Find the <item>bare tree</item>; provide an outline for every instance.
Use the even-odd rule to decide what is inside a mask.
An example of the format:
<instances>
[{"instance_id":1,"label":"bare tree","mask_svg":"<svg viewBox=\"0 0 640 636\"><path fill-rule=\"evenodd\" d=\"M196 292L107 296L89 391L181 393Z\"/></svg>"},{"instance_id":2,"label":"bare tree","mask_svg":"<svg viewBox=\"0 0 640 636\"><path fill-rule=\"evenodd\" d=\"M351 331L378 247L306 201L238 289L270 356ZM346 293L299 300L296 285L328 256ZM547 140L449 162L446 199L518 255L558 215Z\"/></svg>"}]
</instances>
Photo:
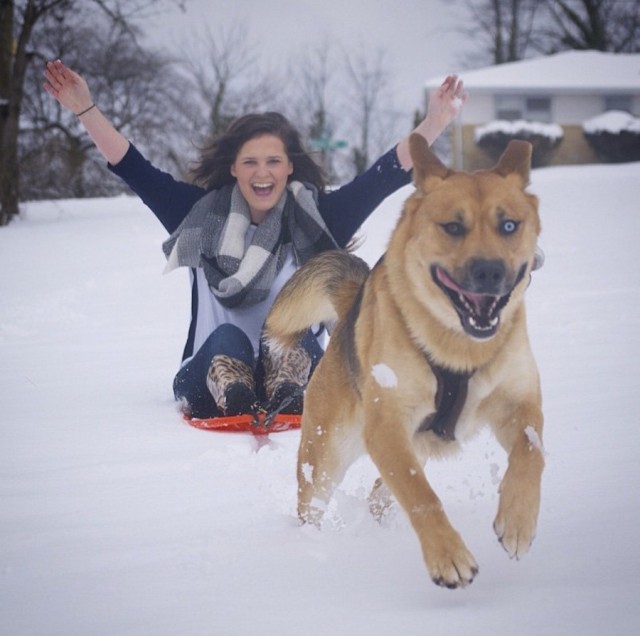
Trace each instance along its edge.
<instances>
[{"instance_id":1,"label":"bare tree","mask_svg":"<svg viewBox=\"0 0 640 636\"><path fill-rule=\"evenodd\" d=\"M177 155L182 155L181 140L188 139L190 125L187 105L178 103L184 92L170 62L159 53L141 48L129 28L113 24L101 13L84 12L67 18L64 30L55 24L44 22L36 28L35 34L41 51L46 51L50 59L60 58L83 75L91 87L94 99L108 118L158 165L174 173L182 173L185 167L177 160ZM126 187L117 180L108 178L103 159L77 119L41 89L41 65L32 65L28 71L22 110L19 143L20 188L22 199L97 196L121 192Z\"/></svg>"},{"instance_id":2,"label":"bare tree","mask_svg":"<svg viewBox=\"0 0 640 636\"><path fill-rule=\"evenodd\" d=\"M289 102L294 110L290 115L305 138L310 149L315 155L330 182L336 182L339 178L335 165L335 153L346 145L345 141L337 138L337 128L335 114L338 107L338 84L336 76L336 48L326 35L316 46L309 49L301 56L297 57L291 66L289 76L293 79L288 85Z\"/></svg>"},{"instance_id":3,"label":"bare tree","mask_svg":"<svg viewBox=\"0 0 640 636\"><path fill-rule=\"evenodd\" d=\"M500 64L524 59L529 51L535 31L536 18L540 8L540 0L461 0L461 4L466 8L469 17L462 30L473 44L473 51L469 51L464 57L465 64L470 67L488 64Z\"/></svg>"},{"instance_id":4,"label":"bare tree","mask_svg":"<svg viewBox=\"0 0 640 636\"><path fill-rule=\"evenodd\" d=\"M463 61L469 67L487 64L497 64L519 60L535 54L548 54L569 49L591 49L615 52L636 52L640 50L640 2L636 0L458 0L468 11L468 19L463 30L473 43L473 50L468 52Z\"/></svg>"},{"instance_id":5,"label":"bare tree","mask_svg":"<svg viewBox=\"0 0 640 636\"><path fill-rule=\"evenodd\" d=\"M552 17L544 31L544 45L543 52L548 53L569 49L588 49L621 53L631 53L640 51L640 3L636 0L545 0L545 7Z\"/></svg>"},{"instance_id":6,"label":"bare tree","mask_svg":"<svg viewBox=\"0 0 640 636\"><path fill-rule=\"evenodd\" d=\"M35 27L50 20L62 27L64 19L91 8L97 8L110 18L111 22L125 29L135 17L145 15L149 10L158 9L166 0L95 0L81 2L77 0L0 0L0 69L0 226L7 223L19 212L19 182L18 142L20 127L20 118L23 102L25 80L29 66L36 60L42 59L38 43L33 37Z\"/></svg>"},{"instance_id":7,"label":"bare tree","mask_svg":"<svg viewBox=\"0 0 640 636\"><path fill-rule=\"evenodd\" d=\"M270 71L260 68L255 50L251 44L246 26L236 23L227 28L214 31L207 27L185 44L182 64L185 74L192 86L192 93L198 104L198 110L202 115L201 130L203 135L216 136L225 131L231 121L240 115L253 111L265 111L275 106L278 82Z\"/></svg>"},{"instance_id":8,"label":"bare tree","mask_svg":"<svg viewBox=\"0 0 640 636\"><path fill-rule=\"evenodd\" d=\"M359 52L346 55L346 76L348 86L345 92L348 100L348 109L351 115L351 129L359 131L359 139L352 145L352 161L356 174L360 174L370 165L371 157L388 143L388 139L395 138L395 126L397 115L391 105L391 75L385 63L385 52L381 48L372 54L363 48Z\"/></svg>"}]
</instances>

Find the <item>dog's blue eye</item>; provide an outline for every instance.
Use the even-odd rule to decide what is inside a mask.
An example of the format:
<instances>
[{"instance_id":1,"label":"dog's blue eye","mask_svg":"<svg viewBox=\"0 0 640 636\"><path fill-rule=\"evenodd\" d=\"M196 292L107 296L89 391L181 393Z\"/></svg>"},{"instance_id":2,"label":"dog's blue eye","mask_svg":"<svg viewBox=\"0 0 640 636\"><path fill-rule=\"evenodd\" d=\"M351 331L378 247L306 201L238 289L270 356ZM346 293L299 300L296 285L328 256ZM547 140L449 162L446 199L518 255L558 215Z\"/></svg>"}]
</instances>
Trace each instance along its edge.
<instances>
[{"instance_id":1,"label":"dog's blue eye","mask_svg":"<svg viewBox=\"0 0 640 636\"><path fill-rule=\"evenodd\" d=\"M442 227L446 233L452 236L458 237L463 236L466 232L465 228L463 224L458 222L451 222L442 224Z\"/></svg>"},{"instance_id":2,"label":"dog's blue eye","mask_svg":"<svg viewBox=\"0 0 640 636\"><path fill-rule=\"evenodd\" d=\"M509 235L514 233L518 230L519 223L516 221L508 219L501 222L499 228L500 232L504 235Z\"/></svg>"}]
</instances>

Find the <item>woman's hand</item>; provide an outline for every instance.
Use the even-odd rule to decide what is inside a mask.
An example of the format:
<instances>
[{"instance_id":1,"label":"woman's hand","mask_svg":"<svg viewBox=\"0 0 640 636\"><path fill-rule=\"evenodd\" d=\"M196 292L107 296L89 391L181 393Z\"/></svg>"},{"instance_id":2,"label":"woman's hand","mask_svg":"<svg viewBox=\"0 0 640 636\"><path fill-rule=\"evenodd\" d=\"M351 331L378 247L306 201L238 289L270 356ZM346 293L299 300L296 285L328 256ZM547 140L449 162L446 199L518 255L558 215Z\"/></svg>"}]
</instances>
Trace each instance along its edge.
<instances>
[{"instance_id":1,"label":"woman's hand","mask_svg":"<svg viewBox=\"0 0 640 636\"><path fill-rule=\"evenodd\" d=\"M120 162L129 149L129 141L123 136L94 104L90 91L86 82L79 74L65 66L60 60L47 63L44 73L46 81L43 85L44 89L64 107L80 117L80 121L100 152L110 164L115 165Z\"/></svg>"},{"instance_id":2,"label":"woman's hand","mask_svg":"<svg viewBox=\"0 0 640 636\"><path fill-rule=\"evenodd\" d=\"M432 92L429 99L427 117L425 121L430 120L432 125L437 133L433 140L428 140L430 144L434 142L437 137L455 118L461 110L469 95L464 90L463 81L459 79L457 75L448 75L442 84L436 91Z\"/></svg>"},{"instance_id":3,"label":"woman's hand","mask_svg":"<svg viewBox=\"0 0 640 636\"><path fill-rule=\"evenodd\" d=\"M59 59L55 61L47 63L44 74L47 81L43 84L44 89L58 101L61 105L77 115L90 108L93 104L91 93L85 80L77 73L65 66Z\"/></svg>"},{"instance_id":4,"label":"woman's hand","mask_svg":"<svg viewBox=\"0 0 640 636\"><path fill-rule=\"evenodd\" d=\"M431 146L434 142L459 113L467 99L468 95L464 90L463 82L455 75L449 75L438 89L430 95L427 116L412 132L422 135ZM409 170L414 166L409 151L409 138L407 137L398 144L396 150L399 161L405 170Z\"/></svg>"}]
</instances>

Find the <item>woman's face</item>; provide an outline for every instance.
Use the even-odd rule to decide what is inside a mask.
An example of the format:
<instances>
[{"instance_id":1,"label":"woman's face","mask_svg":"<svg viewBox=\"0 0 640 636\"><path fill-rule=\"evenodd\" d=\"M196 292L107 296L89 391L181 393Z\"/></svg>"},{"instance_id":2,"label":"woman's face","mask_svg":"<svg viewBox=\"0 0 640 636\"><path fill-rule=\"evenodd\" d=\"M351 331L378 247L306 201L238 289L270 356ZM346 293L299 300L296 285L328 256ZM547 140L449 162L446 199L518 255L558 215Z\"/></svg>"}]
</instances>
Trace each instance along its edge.
<instances>
[{"instance_id":1,"label":"woman's face","mask_svg":"<svg viewBox=\"0 0 640 636\"><path fill-rule=\"evenodd\" d=\"M293 173L293 165L289 159L282 141L279 137L271 134L265 134L246 141L241 147L231 167L231 173L236 179L241 192L247 202L250 210L252 222L260 223L279 200L286 187L288 177Z\"/></svg>"}]
</instances>

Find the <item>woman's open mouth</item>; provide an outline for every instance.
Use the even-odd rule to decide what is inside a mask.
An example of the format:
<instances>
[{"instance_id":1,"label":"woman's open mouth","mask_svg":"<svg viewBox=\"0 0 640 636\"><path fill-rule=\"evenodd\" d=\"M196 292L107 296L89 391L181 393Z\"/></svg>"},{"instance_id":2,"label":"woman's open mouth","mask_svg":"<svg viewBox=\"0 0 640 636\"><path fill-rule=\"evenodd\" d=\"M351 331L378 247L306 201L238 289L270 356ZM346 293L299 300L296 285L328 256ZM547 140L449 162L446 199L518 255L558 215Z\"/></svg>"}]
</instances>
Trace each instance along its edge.
<instances>
[{"instance_id":1,"label":"woman's open mouth","mask_svg":"<svg viewBox=\"0 0 640 636\"><path fill-rule=\"evenodd\" d=\"M273 192L275 187L273 183L253 183L251 187L254 193L259 197L269 197Z\"/></svg>"}]
</instances>

